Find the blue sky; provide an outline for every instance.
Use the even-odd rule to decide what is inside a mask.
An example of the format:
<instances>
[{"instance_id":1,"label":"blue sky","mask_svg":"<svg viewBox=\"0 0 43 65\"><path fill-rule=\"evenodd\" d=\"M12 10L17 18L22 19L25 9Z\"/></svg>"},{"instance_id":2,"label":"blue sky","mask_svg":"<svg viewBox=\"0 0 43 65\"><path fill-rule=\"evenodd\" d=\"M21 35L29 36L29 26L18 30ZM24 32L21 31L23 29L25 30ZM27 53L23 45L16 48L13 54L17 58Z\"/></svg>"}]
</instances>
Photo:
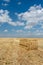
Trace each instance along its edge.
<instances>
[{"instance_id":1,"label":"blue sky","mask_svg":"<svg viewBox=\"0 0 43 65\"><path fill-rule=\"evenodd\" d=\"M0 37L18 37L16 38L21 37L31 38L29 37L35 38L33 37L37 38L35 37L39 38L38 37L40 38L43 37L43 0L0 0Z\"/></svg>"}]
</instances>

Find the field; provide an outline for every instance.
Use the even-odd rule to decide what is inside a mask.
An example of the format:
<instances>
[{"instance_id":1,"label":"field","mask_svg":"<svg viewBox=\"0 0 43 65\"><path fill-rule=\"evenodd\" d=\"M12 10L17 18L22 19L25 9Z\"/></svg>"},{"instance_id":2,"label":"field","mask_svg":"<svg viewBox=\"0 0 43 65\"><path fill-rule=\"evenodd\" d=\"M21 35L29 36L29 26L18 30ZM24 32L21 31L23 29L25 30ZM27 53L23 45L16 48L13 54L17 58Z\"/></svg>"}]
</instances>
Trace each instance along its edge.
<instances>
[{"instance_id":1,"label":"field","mask_svg":"<svg viewBox=\"0 0 43 65\"><path fill-rule=\"evenodd\" d=\"M0 65L43 65L43 38L0 38Z\"/></svg>"}]
</instances>

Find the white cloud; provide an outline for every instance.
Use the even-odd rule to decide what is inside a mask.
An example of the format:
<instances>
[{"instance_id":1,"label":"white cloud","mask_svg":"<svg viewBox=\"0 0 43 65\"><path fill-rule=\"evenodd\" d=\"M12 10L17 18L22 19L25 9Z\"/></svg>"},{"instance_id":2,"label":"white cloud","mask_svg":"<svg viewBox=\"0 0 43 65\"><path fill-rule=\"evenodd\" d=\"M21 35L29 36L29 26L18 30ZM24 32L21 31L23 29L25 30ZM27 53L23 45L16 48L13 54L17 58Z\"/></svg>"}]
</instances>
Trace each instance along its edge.
<instances>
[{"instance_id":1,"label":"white cloud","mask_svg":"<svg viewBox=\"0 0 43 65\"><path fill-rule=\"evenodd\" d=\"M21 5L21 2L18 2L18 5Z\"/></svg>"},{"instance_id":2,"label":"white cloud","mask_svg":"<svg viewBox=\"0 0 43 65\"><path fill-rule=\"evenodd\" d=\"M24 22L20 22L20 21L13 22L13 19L9 16L9 12L10 11L6 10L1 9L0 12L0 23L7 23L13 26L24 26Z\"/></svg>"},{"instance_id":3,"label":"white cloud","mask_svg":"<svg viewBox=\"0 0 43 65\"><path fill-rule=\"evenodd\" d=\"M19 33L23 32L23 30L18 30L15 32Z\"/></svg>"},{"instance_id":4,"label":"white cloud","mask_svg":"<svg viewBox=\"0 0 43 65\"><path fill-rule=\"evenodd\" d=\"M36 30L36 32L35 30L33 34L36 35L43 35L43 31L39 30Z\"/></svg>"},{"instance_id":5,"label":"white cloud","mask_svg":"<svg viewBox=\"0 0 43 65\"><path fill-rule=\"evenodd\" d=\"M33 31L29 31L27 34L27 35L36 36L43 35L43 30L39 29L36 29L36 30L32 32Z\"/></svg>"},{"instance_id":6,"label":"white cloud","mask_svg":"<svg viewBox=\"0 0 43 65\"><path fill-rule=\"evenodd\" d=\"M34 32L30 31L24 32L26 33L21 33L21 35L20 33L21 37L38 37L43 36L43 31L39 30L35 30Z\"/></svg>"},{"instance_id":7,"label":"white cloud","mask_svg":"<svg viewBox=\"0 0 43 65\"><path fill-rule=\"evenodd\" d=\"M5 28L4 32L8 32L7 28L6 30Z\"/></svg>"},{"instance_id":8,"label":"white cloud","mask_svg":"<svg viewBox=\"0 0 43 65\"><path fill-rule=\"evenodd\" d=\"M26 25L24 29L29 29L33 27L30 25Z\"/></svg>"},{"instance_id":9,"label":"white cloud","mask_svg":"<svg viewBox=\"0 0 43 65\"><path fill-rule=\"evenodd\" d=\"M18 13L16 12L13 14L18 15Z\"/></svg>"},{"instance_id":10,"label":"white cloud","mask_svg":"<svg viewBox=\"0 0 43 65\"><path fill-rule=\"evenodd\" d=\"M0 11L0 14L4 13L3 12L2 8Z\"/></svg>"},{"instance_id":11,"label":"white cloud","mask_svg":"<svg viewBox=\"0 0 43 65\"><path fill-rule=\"evenodd\" d=\"M43 26L40 27L43 28Z\"/></svg>"},{"instance_id":12,"label":"white cloud","mask_svg":"<svg viewBox=\"0 0 43 65\"><path fill-rule=\"evenodd\" d=\"M8 16L9 12L6 10L0 10L0 22L2 23L10 21L10 17Z\"/></svg>"},{"instance_id":13,"label":"white cloud","mask_svg":"<svg viewBox=\"0 0 43 65\"><path fill-rule=\"evenodd\" d=\"M6 3L2 3L2 6L8 6L8 4Z\"/></svg>"},{"instance_id":14,"label":"white cloud","mask_svg":"<svg viewBox=\"0 0 43 65\"><path fill-rule=\"evenodd\" d=\"M39 23L39 25L42 21L43 23L43 9L40 4L39 6L33 5L35 6L32 6L28 9L29 10L23 13L18 14L19 19L22 20L26 21L26 24L25 28L28 29L32 28L33 27Z\"/></svg>"},{"instance_id":15,"label":"white cloud","mask_svg":"<svg viewBox=\"0 0 43 65\"><path fill-rule=\"evenodd\" d=\"M24 22L20 22L18 20L16 24L20 26L24 26L25 25Z\"/></svg>"},{"instance_id":16,"label":"white cloud","mask_svg":"<svg viewBox=\"0 0 43 65\"><path fill-rule=\"evenodd\" d=\"M10 25L15 26L24 26L24 22L17 21L15 22L8 22Z\"/></svg>"},{"instance_id":17,"label":"white cloud","mask_svg":"<svg viewBox=\"0 0 43 65\"><path fill-rule=\"evenodd\" d=\"M10 2L10 0L4 0L2 1L9 2Z\"/></svg>"},{"instance_id":18,"label":"white cloud","mask_svg":"<svg viewBox=\"0 0 43 65\"><path fill-rule=\"evenodd\" d=\"M43 31L39 30L35 30L34 32L30 31L27 31L26 33L26 31L18 34L18 38L19 36L22 37L39 37L43 36Z\"/></svg>"},{"instance_id":19,"label":"white cloud","mask_svg":"<svg viewBox=\"0 0 43 65\"><path fill-rule=\"evenodd\" d=\"M42 22L41 27L43 30L43 24Z\"/></svg>"}]
</instances>

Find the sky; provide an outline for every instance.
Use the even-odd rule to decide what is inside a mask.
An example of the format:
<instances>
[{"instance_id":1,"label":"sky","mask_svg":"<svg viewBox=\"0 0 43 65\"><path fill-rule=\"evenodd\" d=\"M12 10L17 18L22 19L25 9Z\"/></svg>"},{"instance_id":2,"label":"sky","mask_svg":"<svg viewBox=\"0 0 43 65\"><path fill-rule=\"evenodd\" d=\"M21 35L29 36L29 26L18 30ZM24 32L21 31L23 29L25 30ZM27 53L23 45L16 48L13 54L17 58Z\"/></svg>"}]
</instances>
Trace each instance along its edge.
<instances>
[{"instance_id":1,"label":"sky","mask_svg":"<svg viewBox=\"0 0 43 65\"><path fill-rule=\"evenodd\" d=\"M0 37L8 37L21 38L43 38L43 0L0 0Z\"/></svg>"}]
</instances>

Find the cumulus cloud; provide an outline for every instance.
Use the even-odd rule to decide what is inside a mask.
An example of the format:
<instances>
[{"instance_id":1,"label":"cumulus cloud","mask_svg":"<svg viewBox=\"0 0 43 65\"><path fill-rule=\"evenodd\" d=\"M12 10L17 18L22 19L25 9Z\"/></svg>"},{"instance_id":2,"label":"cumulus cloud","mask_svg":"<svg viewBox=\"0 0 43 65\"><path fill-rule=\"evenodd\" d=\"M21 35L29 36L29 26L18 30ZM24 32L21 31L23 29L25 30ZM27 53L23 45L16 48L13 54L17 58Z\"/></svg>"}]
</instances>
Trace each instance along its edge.
<instances>
[{"instance_id":1,"label":"cumulus cloud","mask_svg":"<svg viewBox=\"0 0 43 65\"><path fill-rule=\"evenodd\" d=\"M31 38L35 37L39 37L43 36L43 31L37 30L33 31L35 32L29 31L25 32L20 34L21 37L33 37Z\"/></svg>"},{"instance_id":2,"label":"cumulus cloud","mask_svg":"<svg viewBox=\"0 0 43 65\"><path fill-rule=\"evenodd\" d=\"M21 5L21 2L18 2L18 5Z\"/></svg>"},{"instance_id":3,"label":"cumulus cloud","mask_svg":"<svg viewBox=\"0 0 43 65\"><path fill-rule=\"evenodd\" d=\"M2 3L2 6L8 6L8 4L6 3Z\"/></svg>"},{"instance_id":4,"label":"cumulus cloud","mask_svg":"<svg viewBox=\"0 0 43 65\"><path fill-rule=\"evenodd\" d=\"M7 28L6 30L5 28L4 32L8 32Z\"/></svg>"},{"instance_id":5,"label":"cumulus cloud","mask_svg":"<svg viewBox=\"0 0 43 65\"><path fill-rule=\"evenodd\" d=\"M19 33L23 32L23 30L18 30L15 32Z\"/></svg>"},{"instance_id":6,"label":"cumulus cloud","mask_svg":"<svg viewBox=\"0 0 43 65\"><path fill-rule=\"evenodd\" d=\"M0 22L2 23L10 21L10 17L8 16L9 12L6 10L0 10Z\"/></svg>"},{"instance_id":7,"label":"cumulus cloud","mask_svg":"<svg viewBox=\"0 0 43 65\"><path fill-rule=\"evenodd\" d=\"M7 23L13 26L24 26L24 22L20 22L20 21L13 22L13 19L9 16L9 12L10 11L6 10L1 9L0 12L0 23Z\"/></svg>"},{"instance_id":8,"label":"cumulus cloud","mask_svg":"<svg viewBox=\"0 0 43 65\"><path fill-rule=\"evenodd\" d=\"M19 19L25 21L26 23L25 29L29 29L33 27L38 24L42 23L43 21L43 7L42 9L41 5L36 6L36 5L32 6L28 9L29 10L23 13L18 14Z\"/></svg>"},{"instance_id":9,"label":"cumulus cloud","mask_svg":"<svg viewBox=\"0 0 43 65\"><path fill-rule=\"evenodd\" d=\"M41 27L43 30L43 25Z\"/></svg>"},{"instance_id":10,"label":"cumulus cloud","mask_svg":"<svg viewBox=\"0 0 43 65\"><path fill-rule=\"evenodd\" d=\"M38 30L38 29L32 33L37 36L38 35L43 35L43 31L42 30Z\"/></svg>"}]
</instances>

